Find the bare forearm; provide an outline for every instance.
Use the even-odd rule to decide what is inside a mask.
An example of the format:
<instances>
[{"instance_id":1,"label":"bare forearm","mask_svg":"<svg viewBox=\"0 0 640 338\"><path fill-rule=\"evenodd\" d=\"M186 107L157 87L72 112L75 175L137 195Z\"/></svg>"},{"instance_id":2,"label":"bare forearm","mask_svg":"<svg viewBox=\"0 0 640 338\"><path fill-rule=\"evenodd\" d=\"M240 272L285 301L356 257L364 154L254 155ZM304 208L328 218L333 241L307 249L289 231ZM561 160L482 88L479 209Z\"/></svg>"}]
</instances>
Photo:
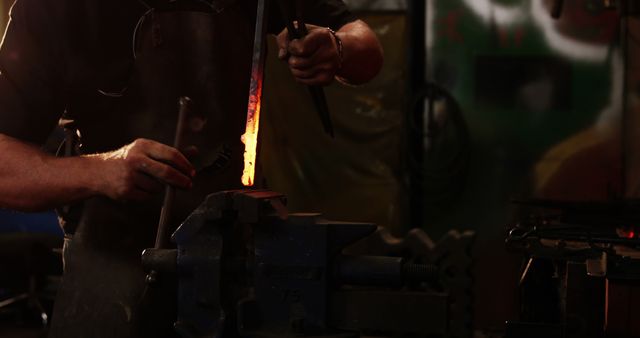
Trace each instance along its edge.
<instances>
[{"instance_id":1,"label":"bare forearm","mask_svg":"<svg viewBox=\"0 0 640 338\"><path fill-rule=\"evenodd\" d=\"M342 80L351 84L361 84L369 81L379 73L383 63L383 50L374 32L362 20L358 20L342 27L336 34L342 40L343 46L343 55L342 66L337 75Z\"/></svg>"},{"instance_id":2,"label":"bare forearm","mask_svg":"<svg viewBox=\"0 0 640 338\"><path fill-rule=\"evenodd\" d=\"M24 211L37 211L59 206L92 196L97 194L96 177L92 177L96 171L97 163L100 159L96 157L57 158L45 153L36 147L4 135L0 135L0 152L2 159L0 163L0 207Z\"/></svg>"},{"instance_id":3,"label":"bare forearm","mask_svg":"<svg viewBox=\"0 0 640 338\"><path fill-rule=\"evenodd\" d=\"M143 200L162 191L166 184L181 189L190 189L195 170L186 157L176 149L152 140L140 139L113 151L99 154L64 158L56 158L27 143L0 134L0 191L0 207L24 211L35 211L48 209L98 195L105 196L115 200L134 201Z\"/></svg>"}]
</instances>

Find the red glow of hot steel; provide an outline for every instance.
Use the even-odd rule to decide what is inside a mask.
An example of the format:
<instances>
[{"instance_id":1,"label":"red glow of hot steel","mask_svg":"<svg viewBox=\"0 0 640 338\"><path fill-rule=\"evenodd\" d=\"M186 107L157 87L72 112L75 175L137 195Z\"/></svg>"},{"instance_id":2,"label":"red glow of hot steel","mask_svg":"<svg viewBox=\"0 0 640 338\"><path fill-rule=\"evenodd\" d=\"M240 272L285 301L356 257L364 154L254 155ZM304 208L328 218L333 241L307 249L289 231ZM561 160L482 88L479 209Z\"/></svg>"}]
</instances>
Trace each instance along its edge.
<instances>
[{"instance_id":1,"label":"red glow of hot steel","mask_svg":"<svg viewBox=\"0 0 640 338\"><path fill-rule=\"evenodd\" d=\"M242 178L242 184L245 186L253 186L254 182L256 158L257 156L257 147L261 105L262 83L262 74L253 74L251 84L252 86L256 86L256 88L252 88L249 98L245 133L241 137L242 142L245 144L244 159L244 168Z\"/></svg>"}]
</instances>

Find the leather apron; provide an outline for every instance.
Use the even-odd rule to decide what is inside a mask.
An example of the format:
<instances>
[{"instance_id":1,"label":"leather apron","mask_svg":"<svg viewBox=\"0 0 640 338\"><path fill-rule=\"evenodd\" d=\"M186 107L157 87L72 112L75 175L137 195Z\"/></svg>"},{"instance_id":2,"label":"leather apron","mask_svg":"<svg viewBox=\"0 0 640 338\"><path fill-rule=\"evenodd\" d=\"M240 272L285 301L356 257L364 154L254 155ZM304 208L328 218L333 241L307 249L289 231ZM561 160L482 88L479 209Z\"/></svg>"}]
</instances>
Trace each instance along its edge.
<instances>
[{"instance_id":1,"label":"leather apron","mask_svg":"<svg viewBox=\"0 0 640 338\"><path fill-rule=\"evenodd\" d=\"M216 6L199 6L204 1L194 0L195 5L179 8L155 8L143 13L133 35L132 66L124 85L106 84L104 88L90 88L90 94L73 99L67 112L81 135L81 149L85 154L113 150L142 137L171 144L174 136L180 96L189 96L194 102L193 117L184 144L196 146L201 154L193 160L199 170L192 190L177 192L173 224L177 226L209 194L217 191L240 188L243 146L239 140L244 128L252 49L254 6L215 2ZM146 285L139 254L146 248L153 247L160 210L162 195L145 202L117 202L104 197L97 197L84 201L76 219L66 220L68 229L75 229L73 236L65 241L64 256L64 275L55 306L50 338L80 338L175 337L172 327L176 317L176 284L171 276L162 276L156 285Z\"/></svg>"}]
</instances>

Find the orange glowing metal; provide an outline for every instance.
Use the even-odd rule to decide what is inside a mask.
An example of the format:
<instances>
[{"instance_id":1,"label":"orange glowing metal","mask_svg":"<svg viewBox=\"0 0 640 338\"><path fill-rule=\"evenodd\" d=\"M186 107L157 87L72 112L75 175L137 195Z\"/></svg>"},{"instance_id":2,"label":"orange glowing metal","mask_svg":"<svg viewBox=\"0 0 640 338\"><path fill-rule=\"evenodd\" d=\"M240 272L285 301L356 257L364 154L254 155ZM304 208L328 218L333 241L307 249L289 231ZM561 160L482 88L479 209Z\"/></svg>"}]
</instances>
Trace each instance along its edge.
<instances>
[{"instance_id":1,"label":"orange glowing metal","mask_svg":"<svg viewBox=\"0 0 640 338\"><path fill-rule=\"evenodd\" d=\"M244 168L242 178L242 184L245 186L253 186L255 173L258 137L260 118L262 90L264 77L265 51L265 36L267 31L266 18L267 9L265 0L258 0L256 22L253 51L252 66L249 93L246 128L241 140L245 144L244 159Z\"/></svg>"},{"instance_id":2,"label":"orange glowing metal","mask_svg":"<svg viewBox=\"0 0 640 338\"><path fill-rule=\"evenodd\" d=\"M252 86L255 84L258 88L252 88L249 98L246 127L245 132L241 138L242 142L245 144L244 159L244 168L242 178L242 184L246 186L253 186L254 182L256 160L261 105L262 83L262 74L254 74L258 76L252 76Z\"/></svg>"}]
</instances>

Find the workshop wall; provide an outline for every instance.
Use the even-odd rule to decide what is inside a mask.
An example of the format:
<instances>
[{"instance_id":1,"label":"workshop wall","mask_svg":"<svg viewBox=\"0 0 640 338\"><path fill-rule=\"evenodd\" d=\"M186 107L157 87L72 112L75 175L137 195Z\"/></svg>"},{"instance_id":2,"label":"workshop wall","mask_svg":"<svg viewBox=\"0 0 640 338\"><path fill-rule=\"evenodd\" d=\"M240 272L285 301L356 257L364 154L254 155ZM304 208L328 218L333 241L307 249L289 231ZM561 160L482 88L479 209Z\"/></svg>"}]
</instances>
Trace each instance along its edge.
<instances>
[{"instance_id":1,"label":"workshop wall","mask_svg":"<svg viewBox=\"0 0 640 338\"><path fill-rule=\"evenodd\" d=\"M428 15L429 78L449 91L458 102L470 134L470 159L466 184L456 202L445 208L438 204L429 204L424 208L425 226L431 231L444 231L450 227L478 229L476 252L476 304L483 309L476 312L476 324L481 327L499 326L512 316L517 307L514 289L519 265L517 258L508 256L504 250L504 226L522 216L519 209L510 203L512 198L601 199L623 195L621 183L622 151L619 140L622 111L623 62L617 35L618 20L616 12L597 6L595 1L567 1L560 21L550 17L550 1L535 0L491 1L461 0L429 2ZM484 304L491 304L492 310L487 312Z\"/></svg>"},{"instance_id":2,"label":"workshop wall","mask_svg":"<svg viewBox=\"0 0 640 338\"><path fill-rule=\"evenodd\" d=\"M386 51L386 64L382 74L373 84L345 91L329 88L327 92L337 130L336 141L325 136L304 89L294 84L286 69L272 57L269 62L262 161L269 186L288 195L292 209L299 211L320 211L332 218L377 222L399 232L420 225L436 240L450 229L472 229L479 233L474 253L475 270L476 327L489 330L501 328L505 320L514 319L518 311L516 286L521 262L519 256L508 254L504 248L505 228L523 215L523 211L509 201L514 198L603 199L630 195L640 183L637 153L638 127L637 99L630 98L629 116L623 115L624 72L625 64L619 37L617 13L589 0L568 1L562 17L557 21L550 17L550 0L431 0L427 2L426 38L428 70L426 78L451 96L453 102L445 103L435 100L433 119L424 115L425 125L419 127L404 113L411 100L407 97L406 60L407 40L405 19L399 12L377 12L365 18L381 36ZM413 158L405 136L417 127L433 132L424 136L424 165L420 167L423 186L423 225L410 224L408 216L409 171ZM384 1L353 0L353 4L365 9L380 8ZM397 8L406 8L406 1L396 1ZM632 62L629 68L637 73L638 69ZM629 53L638 53L636 45Z\"/></svg>"}]
</instances>

